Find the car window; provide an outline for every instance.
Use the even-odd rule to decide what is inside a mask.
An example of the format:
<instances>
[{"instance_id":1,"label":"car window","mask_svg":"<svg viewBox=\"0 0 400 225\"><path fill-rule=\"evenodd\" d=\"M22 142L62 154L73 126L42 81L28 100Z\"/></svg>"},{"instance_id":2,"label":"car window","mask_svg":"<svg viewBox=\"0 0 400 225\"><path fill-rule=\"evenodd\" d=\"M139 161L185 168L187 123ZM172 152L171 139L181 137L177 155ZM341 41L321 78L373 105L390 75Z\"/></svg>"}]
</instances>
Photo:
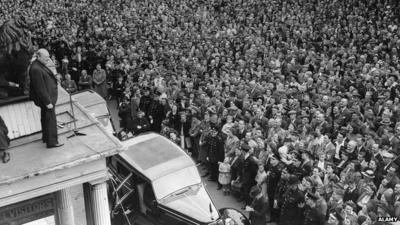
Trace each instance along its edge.
<instances>
[{"instance_id":1,"label":"car window","mask_svg":"<svg viewBox=\"0 0 400 225\"><path fill-rule=\"evenodd\" d=\"M196 167L192 166L167 175L160 178L154 181L153 182L153 186L156 198L159 200L174 192L175 192L189 186L201 183L201 180Z\"/></svg>"}]
</instances>

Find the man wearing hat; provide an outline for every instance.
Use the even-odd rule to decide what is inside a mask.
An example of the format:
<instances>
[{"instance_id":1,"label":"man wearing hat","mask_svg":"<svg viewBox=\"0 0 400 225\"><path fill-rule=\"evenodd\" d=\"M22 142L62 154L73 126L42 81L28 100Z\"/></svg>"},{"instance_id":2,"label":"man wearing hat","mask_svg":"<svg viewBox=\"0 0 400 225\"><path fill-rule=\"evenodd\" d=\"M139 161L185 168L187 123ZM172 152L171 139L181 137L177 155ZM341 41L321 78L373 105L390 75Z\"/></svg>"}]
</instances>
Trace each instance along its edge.
<instances>
[{"instance_id":1,"label":"man wearing hat","mask_svg":"<svg viewBox=\"0 0 400 225\"><path fill-rule=\"evenodd\" d=\"M252 202L250 206L245 206L245 211L249 212L249 218L251 222L252 225L265 225L266 223L266 215L268 211L268 202L267 198L263 195L261 188L257 186L252 187L252 188L250 192L250 196L254 199Z\"/></svg>"},{"instance_id":2,"label":"man wearing hat","mask_svg":"<svg viewBox=\"0 0 400 225\"><path fill-rule=\"evenodd\" d=\"M143 111L147 117L148 115L149 117L149 111L150 105L152 102L152 100L150 94L150 88L146 87L144 87L143 90L143 96L141 96L139 105L139 109Z\"/></svg>"},{"instance_id":3,"label":"man wearing hat","mask_svg":"<svg viewBox=\"0 0 400 225\"><path fill-rule=\"evenodd\" d=\"M306 205L304 211L304 225L323 225L324 223L324 218L322 218L316 207L316 202L318 199L318 198L315 194L308 192L305 196L305 203Z\"/></svg>"},{"instance_id":4,"label":"man wearing hat","mask_svg":"<svg viewBox=\"0 0 400 225\"><path fill-rule=\"evenodd\" d=\"M283 198L282 206L281 209L279 225L293 225L294 220L295 221L299 221L301 224L302 219L304 204L304 194L300 190L298 186L300 182L296 175L290 175L288 179L288 190L284 193Z\"/></svg>"},{"instance_id":5,"label":"man wearing hat","mask_svg":"<svg viewBox=\"0 0 400 225\"><path fill-rule=\"evenodd\" d=\"M161 130L161 124L162 122L165 118L164 109L162 105L159 100L159 98L161 94L159 91L155 91L153 96L153 100L151 102L149 106L148 117L150 124L150 130L156 132L160 132Z\"/></svg>"},{"instance_id":6,"label":"man wearing hat","mask_svg":"<svg viewBox=\"0 0 400 225\"><path fill-rule=\"evenodd\" d=\"M180 112L180 119L177 126L177 130L181 139L181 146L183 149L191 151L192 149L192 144L190 138L189 131L191 127L191 121L190 121L186 112Z\"/></svg>"},{"instance_id":7,"label":"man wearing hat","mask_svg":"<svg viewBox=\"0 0 400 225\"><path fill-rule=\"evenodd\" d=\"M218 182L218 162L223 162L224 158L224 143L217 127L213 126L211 126L211 130L209 135L207 136L206 141L208 143L209 151L209 170L211 174L210 179L208 180ZM221 187L223 186L218 183L218 189L223 188Z\"/></svg>"},{"instance_id":8,"label":"man wearing hat","mask_svg":"<svg viewBox=\"0 0 400 225\"><path fill-rule=\"evenodd\" d=\"M297 118L297 111L293 110L291 110L287 113L289 114L289 118L287 122L288 126L288 130L290 131L294 131L297 130L300 123L300 122Z\"/></svg>"},{"instance_id":9,"label":"man wearing hat","mask_svg":"<svg viewBox=\"0 0 400 225\"><path fill-rule=\"evenodd\" d=\"M200 146L199 145L200 138L201 132L200 133L201 126L201 122L198 114L194 114L190 117L192 118L190 130L189 128L189 134L191 139L192 147L192 151L194 158L198 159L197 158L199 151Z\"/></svg>"},{"instance_id":10,"label":"man wearing hat","mask_svg":"<svg viewBox=\"0 0 400 225\"><path fill-rule=\"evenodd\" d=\"M256 185L255 179L258 169L258 165L255 158L254 159L253 152L254 151L247 143L243 143L241 147L244 157L241 174L240 176L242 184L242 188L244 197L245 204L248 205L250 204L252 200L250 196L250 191L252 186Z\"/></svg>"},{"instance_id":11,"label":"man wearing hat","mask_svg":"<svg viewBox=\"0 0 400 225\"><path fill-rule=\"evenodd\" d=\"M284 166L279 160L277 155L273 154L274 155L271 155L267 164L265 167L265 171L268 171L268 174L266 182L267 184L267 194L268 199L270 199L269 203L270 211L270 219L272 223L272 221L276 221L279 217L278 211L277 210L273 208L274 201L273 201L277 186L279 181L281 177L282 169L283 171Z\"/></svg>"},{"instance_id":12,"label":"man wearing hat","mask_svg":"<svg viewBox=\"0 0 400 225\"><path fill-rule=\"evenodd\" d=\"M281 211L283 200L284 202L284 195L287 191L289 188L288 184L288 180L291 175L292 170L291 172L290 168L286 167L281 171L281 176L276 187L274 196L268 201L273 201L273 209L275 210L271 210L271 222L274 221L278 221L279 223ZM274 214L275 215L277 216L275 218Z\"/></svg>"}]
</instances>

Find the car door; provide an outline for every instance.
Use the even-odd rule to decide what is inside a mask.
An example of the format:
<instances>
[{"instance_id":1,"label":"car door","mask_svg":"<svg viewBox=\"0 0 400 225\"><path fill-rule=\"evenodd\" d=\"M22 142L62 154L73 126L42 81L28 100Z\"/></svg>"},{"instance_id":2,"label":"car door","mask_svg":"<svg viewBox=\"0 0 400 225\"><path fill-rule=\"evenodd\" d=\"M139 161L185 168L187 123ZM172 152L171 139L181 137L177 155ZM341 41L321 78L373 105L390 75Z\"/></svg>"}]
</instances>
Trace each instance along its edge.
<instances>
[{"instance_id":1,"label":"car door","mask_svg":"<svg viewBox=\"0 0 400 225\"><path fill-rule=\"evenodd\" d=\"M177 225L193 225L193 223L191 223L183 218L183 217L167 209L160 207L158 207L159 211L159 218L158 222L163 225L168 225L172 224Z\"/></svg>"}]
</instances>

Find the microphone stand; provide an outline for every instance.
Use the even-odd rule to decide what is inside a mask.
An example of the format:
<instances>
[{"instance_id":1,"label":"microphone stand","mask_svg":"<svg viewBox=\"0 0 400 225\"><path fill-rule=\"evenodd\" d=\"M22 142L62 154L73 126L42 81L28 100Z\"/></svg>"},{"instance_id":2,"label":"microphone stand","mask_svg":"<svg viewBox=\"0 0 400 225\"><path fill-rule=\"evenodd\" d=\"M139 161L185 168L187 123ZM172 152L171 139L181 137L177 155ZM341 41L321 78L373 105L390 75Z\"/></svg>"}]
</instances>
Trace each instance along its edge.
<instances>
[{"instance_id":1,"label":"microphone stand","mask_svg":"<svg viewBox=\"0 0 400 225\"><path fill-rule=\"evenodd\" d=\"M86 134L84 133L79 132L79 130L77 128L75 116L74 109L72 102L72 97L71 93L68 92L69 96L69 100L71 109L71 111L73 119L73 124L74 126L73 133L69 136L66 138L69 139L76 136L86 136Z\"/></svg>"}]
</instances>

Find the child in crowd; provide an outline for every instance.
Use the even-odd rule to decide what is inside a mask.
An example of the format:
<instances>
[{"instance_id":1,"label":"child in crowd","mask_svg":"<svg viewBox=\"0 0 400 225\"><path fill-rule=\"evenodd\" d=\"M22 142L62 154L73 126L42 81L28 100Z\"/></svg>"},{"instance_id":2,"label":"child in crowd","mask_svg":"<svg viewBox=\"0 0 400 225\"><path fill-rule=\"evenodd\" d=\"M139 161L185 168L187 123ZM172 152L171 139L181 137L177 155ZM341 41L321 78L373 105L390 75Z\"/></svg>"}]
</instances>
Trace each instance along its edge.
<instances>
[{"instance_id":1,"label":"child in crowd","mask_svg":"<svg viewBox=\"0 0 400 225\"><path fill-rule=\"evenodd\" d=\"M225 157L224 162L221 163L220 161L219 166L219 177L218 181L222 186L222 188L224 195L229 195L230 193L231 172L230 163L230 157Z\"/></svg>"}]
</instances>

